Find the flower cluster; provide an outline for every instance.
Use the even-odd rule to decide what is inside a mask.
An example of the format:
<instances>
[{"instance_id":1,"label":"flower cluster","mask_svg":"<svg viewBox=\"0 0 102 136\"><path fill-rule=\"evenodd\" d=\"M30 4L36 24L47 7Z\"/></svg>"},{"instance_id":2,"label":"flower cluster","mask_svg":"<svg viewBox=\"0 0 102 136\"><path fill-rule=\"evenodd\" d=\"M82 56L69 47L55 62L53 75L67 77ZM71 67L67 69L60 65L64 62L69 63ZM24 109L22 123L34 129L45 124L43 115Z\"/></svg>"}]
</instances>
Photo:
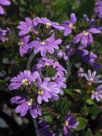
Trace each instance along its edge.
<instances>
[{"instance_id":1,"label":"flower cluster","mask_svg":"<svg viewBox=\"0 0 102 136\"><path fill-rule=\"evenodd\" d=\"M20 30L19 35L21 38L20 43L19 41L20 51L20 55L22 56L28 52L29 51L34 50L34 52L35 54L40 53L42 57L43 56L46 56L47 53L53 54L55 50L58 50L59 49L59 45L60 45L62 41L59 37L59 39L56 39L56 37L54 31L48 30L50 29L47 29L51 27L59 30L61 29L62 31L63 27L62 26L56 23L51 21L46 18L41 18L37 17L33 19L27 18L25 18L25 21L21 21L19 24L18 29ZM46 38L45 37L44 33L42 33L42 36L38 30L38 28L42 25L44 25L47 30L45 31L49 31L50 35L50 37ZM33 40L32 38L32 34L34 35ZM42 37L42 39L40 38L38 37Z\"/></svg>"},{"instance_id":2,"label":"flower cluster","mask_svg":"<svg viewBox=\"0 0 102 136\"><path fill-rule=\"evenodd\" d=\"M11 79L9 87L10 90L19 90L17 95L11 98L11 103L17 105L15 112L18 113L22 116L24 116L29 112L33 118L37 118L39 116L43 115L44 110L43 105L46 107L47 103L52 103L58 100L63 97L63 96L67 98L67 94L65 91L66 88L72 88L77 80L78 77L78 83L85 82L85 86L79 87L83 90L85 89L89 91L87 94L89 98L94 99L98 102L102 99L102 75L97 75L101 68L102 68L99 58L94 49L95 43L95 38L101 34L100 28L96 26L95 18L89 19L86 14L82 19L82 23L79 25L78 19L74 13L72 13L69 20L67 20L59 24L48 19L44 17L38 17L32 18L26 17L24 21L20 21L17 27L19 30L19 43L18 41L20 57L22 57L28 53L33 53L35 56L34 61L34 65L31 69L22 71L16 76ZM65 119L64 127L63 131L65 136L69 135L72 129L76 128L79 123L75 118L71 112L69 112ZM37 131L43 135L49 136L53 136L57 135L51 130L49 125L43 122L40 122L42 128ZM96 11L101 18L101 11L100 7L102 2L96 2ZM82 66L85 65L85 69L88 67L92 68L94 71L88 70L88 73L86 73ZM79 69L76 75L76 68ZM71 67L69 62L69 61L71 61ZM68 98L70 94L68 91ZM69 75L72 74L72 76Z\"/></svg>"},{"instance_id":3,"label":"flower cluster","mask_svg":"<svg viewBox=\"0 0 102 136\"><path fill-rule=\"evenodd\" d=\"M49 100L57 100L59 98L58 94L62 94L63 92L61 88L64 83L63 83L60 81L55 81L57 82L51 81L51 79L47 77L42 80L38 71L31 73L31 71L27 70L23 71L25 72L20 72L17 76L12 78L11 80L11 84L9 85L9 89L11 90L15 90L20 88L25 89L29 88L28 89L28 95L26 96L16 96L12 98L11 97L11 102L20 105L16 108L16 112L19 113L20 113L21 116L25 116L30 109L30 111L33 118L37 117L37 115L41 115L40 109L38 108L40 103L41 105L42 103L42 101L49 102ZM34 95L34 98L32 98L32 95ZM22 105L24 107L24 111L22 107ZM33 113L32 111L33 109ZM35 114L34 112L35 110Z\"/></svg>"}]
</instances>

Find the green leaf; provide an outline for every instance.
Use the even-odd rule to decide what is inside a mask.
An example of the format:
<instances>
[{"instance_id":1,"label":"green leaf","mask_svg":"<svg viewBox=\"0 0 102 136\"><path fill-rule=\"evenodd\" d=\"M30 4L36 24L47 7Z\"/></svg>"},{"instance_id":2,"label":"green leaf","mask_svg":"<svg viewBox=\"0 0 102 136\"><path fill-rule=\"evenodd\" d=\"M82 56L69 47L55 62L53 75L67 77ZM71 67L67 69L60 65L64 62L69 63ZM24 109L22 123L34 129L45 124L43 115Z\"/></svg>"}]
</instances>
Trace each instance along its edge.
<instances>
[{"instance_id":1,"label":"green leaf","mask_svg":"<svg viewBox=\"0 0 102 136\"><path fill-rule=\"evenodd\" d=\"M86 103L87 101L87 104L92 105L94 104L94 101L91 99L87 99Z\"/></svg>"},{"instance_id":2,"label":"green leaf","mask_svg":"<svg viewBox=\"0 0 102 136\"><path fill-rule=\"evenodd\" d=\"M87 132L86 132L85 136L93 136L91 129L88 128Z\"/></svg>"},{"instance_id":3,"label":"green leaf","mask_svg":"<svg viewBox=\"0 0 102 136\"><path fill-rule=\"evenodd\" d=\"M98 131L97 133L96 131L95 136L102 136L102 133L101 135Z\"/></svg>"},{"instance_id":4,"label":"green leaf","mask_svg":"<svg viewBox=\"0 0 102 136\"><path fill-rule=\"evenodd\" d=\"M81 16L82 18L83 14L88 14L86 15L92 16L94 9L94 3L95 5L94 0L83 0L81 3L81 4L80 8L79 8L77 13L80 18Z\"/></svg>"},{"instance_id":5,"label":"green leaf","mask_svg":"<svg viewBox=\"0 0 102 136\"><path fill-rule=\"evenodd\" d=\"M99 106L95 105L89 108L89 113L94 116L96 116L102 111L97 107Z\"/></svg>"},{"instance_id":6,"label":"green leaf","mask_svg":"<svg viewBox=\"0 0 102 136\"><path fill-rule=\"evenodd\" d=\"M82 117L80 117L79 119L78 117L79 124L76 129L77 130L81 130L85 129L86 125L87 127L88 120Z\"/></svg>"},{"instance_id":7,"label":"green leaf","mask_svg":"<svg viewBox=\"0 0 102 136\"><path fill-rule=\"evenodd\" d=\"M59 100L55 102L54 107L54 109L58 112L56 113L60 113L62 118L63 118L68 111L69 111L70 105L71 104L70 101L69 102L65 96L64 98L60 98Z\"/></svg>"},{"instance_id":8,"label":"green leaf","mask_svg":"<svg viewBox=\"0 0 102 136\"><path fill-rule=\"evenodd\" d=\"M73 94L73 90L71 89L70 89L66 88L68 89L64 89L64 91L67 95L68 94L72 96Z\"/></svg>"},{"instance_id":9,"label":"green leaf","mask_svg":"<svg viewBox=\"0 0 102 136\"><path fill-rule=\"evenodd\" d=\"M42 118L47 122L52 122L52 118L51 115L46 115Z\"/></svg>"}]
</instances>

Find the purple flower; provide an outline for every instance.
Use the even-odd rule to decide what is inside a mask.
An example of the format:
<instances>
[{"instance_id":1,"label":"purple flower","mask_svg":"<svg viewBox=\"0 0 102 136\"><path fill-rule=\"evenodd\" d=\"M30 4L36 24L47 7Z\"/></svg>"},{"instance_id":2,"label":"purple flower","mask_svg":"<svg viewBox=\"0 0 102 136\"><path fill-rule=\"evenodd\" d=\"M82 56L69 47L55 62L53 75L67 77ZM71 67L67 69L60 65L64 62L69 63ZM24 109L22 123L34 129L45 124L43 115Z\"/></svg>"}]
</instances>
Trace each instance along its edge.
<instances>
[{"instance_id":1,"label":"purple flower","mask_svg":"<svg viewBox=\"0 0 102 136\"><path fill-rule=\"evenodd\" d=\"M70 45L67 45L64 47L65 48L57 51L57 55L59 58L63 58L66 62L69 58L70 60L70 56L71 58L75 53L75 47L74 49L72 44L68 44Z\"/></svg>"},{"instance_id":2,"label":"purple flower","mask_svg":"<svg viewBox=\"0 0 102 136\"><path fill-rule=\"evenodd\" d=\"M73 29L75 29L74 23L75 24L77 20L77 19L74 13L72 13L70 17L70 20L67 20L62 23L62 26L64 26L64 36L66 36L70 34L71 32L72 34Z\"/></svg>"},{"instance_id":3,"label":"purple flower","mask_svg":"<svg viewBox=\"0 0 102 136\"><path fill-rule=\"evenodd\" d=\"M57 55L59 58L63 58L64 60L68 60L69 59L65 52L65 50L58 50Z\"/></svg>"},{"instance_id":4,"label":"purple flower","mask_svg":"<svg viewBox=\"0 0 102 136\"><path fill-rule=\"evenodd\" d=\"M27 86L32 84L34 80L35 81L39 76L39 73L38 72L34 72L32 75L31 71L27 70L24 70L24 72L20 72L16 77L11 78L11 82L9 86L10 91L11 90L14 90L20 88L22 86Z\"/></svg>"},{"instance_id":5,"label":"purple flower","mask_svg":"<svg viewBox=\"0 0 102 136\"><path fill-rule=\"evenodd\" d=\"M84 62L90 65L94 70L99 71L102 67L102 65L97 63L97 60L98 56L94 53L91 51L89 51L85 49L81 50L77 50L77 52L76 53L81 56L81 57L83 61Z\"/></svg>"},{"instance_id":6,"label":"purple flower","mask_svg":"<svg viewBox=\"0 0 102 136\"><path fill-rule=\"evenodd\" d=\"M26 19L25 17L25 21L21 21L18 26L17 28L20 30L19 35L19 36L23 36L29 34L30 32L34 32L34 25L32 19L31 19L27 17Z\"/></svg>"},{"instance_id":7,"label":"purple flower","mask_svg":"<svg viewBox=\"0 0 102 136\"><path fill-rule=\"evenodd\" d=\"M85 73L83 68L81 67L80 67L77 73L79 75L77 76L81 78L85 76Z\"/></svg>"},{"instance_id":8,"label":"purple flower","mask_svg":"<svg viewBox=\"0 0 102 136\"><path fill-rule=\"evenodd\" d=\"M87 23L89 28L90 28L94 27L96 23L96 19L94 18L89 18L88 15L84 14L83 17L83 21ZM97 27L98 29L100 28L98 27Z\"/></svg>"},{"instance_id":9,"label":"purple flower","mask_svg":"<svg viewBox=\"0 0 102 136\"><path fill-rule=\"evenodd\" d=\"M61 39L57 39L56 41L54 33L52 36L47 39L43 41L42 42L39 38L35 40L30 43L30 48L34 48L34 53L36 53L40 52L41 54L41 56L46 56L46 52L47 53L53 54L55 49L59 49L59 46L57 45L61 44L62 40Z\"/></svg>"},{"instance_id":10,"label":"purple flower","mask_svg":"<svg viewBox=\"0 0 102 136\"><path fill-rule=\"evenodd\" d=\"M74 116L73 116L71 112L69 112L65 119L64 128L64 135L69 136L70 134L71 129L72 129L76 128L79 123L77 122Z\"/></svg>"},{"instance_id":11,"label":"purple flower","mask_svg":"<svg viewBox=\"0 0 102 136\"><path fill-rule=\"evenodd\" d=\"M10 29L9 28L5 29L0 28L0 42L4 42L8 40L7 36L10 32Z\"/></svg>"},{"instance_id":12,"label":"purple flower","mask_svg":"<svg viewBox=\"0 0 102 136\"><path fill-rule=\"evenodd\" d=\"M64 88L66 88L65 80L67 80L63 77L60 77L56 79L55 82L59 87L63 89ZM62 93L63 95L63 92Z\"/></svg>"},{"instance_id":13,"label":"purple flower","mask_svg":"<svg viewBox=\"0 0 102 136\"><path fill-rule=\"evenodd\" d=\"M96 15L100 18L102 18L102 0L97 0L96 4L95 5L95 11Z\"/></svg>"},{"instance_id":14,"label":"purple flower","mask_svg":"<svg viewBox=\"0 0 102 136\"><path fill-rule=\"evenodd\" d=\"M97 59L97 55L96 54L92 52L88 52L88 54L89 55L85 56L84 60L90 64L94 64Z\"/></svg>"},{"instance_id":15,"label":"purple flower","mask_svg":"<svg viewBox=\"0 0 102 136\"><path fill-rule=\"evenodd\" d=\"M20 47L19 46L19 51L21 56L25 56L23 55L26 54L29 50L29 44L30 36L24 36L26 37L22 37L22 38L18 44Z\"/></svg>"},{"instance_id":16,"label":"purple flower","mask_svg":"<svg viewBox=\"0 0 102 136\"><path fill-rule=\"evenodd\" d=\"M77 50L78 55L81 55L82 58L84 62L85 62L91 65L95 64L95 63L97 59L97 55L95 53L91 52L87 51L89 50L84 49L82 50Z\"/></svg>"},{"instance_id":17,"label":"purple flower","mask_svg":"<svg viewBox=\"0 0 102 136\"><path fill-rule=\"evenodd\" d=\"M38 103L34 104L33 99L28 99L28 100L25 98L21 96L16 96L11 98L11 103L13 104L17 104L18 105L15 110L16 113L20 113L20 116L24 116L27 114L28 110L33 118L38 118L36 117L41 116L41 111L38 104L36 104Z\"/></svg>"},{"instance_id":18,"label":"purple flower","mask_svg":"<svg viewBox=\"0 0 102 136\"><path fill-rule=\"evenodd\" d=\"M36 24L42 24L46 26L46 28L47 28L51 27L56 29L59 30L63 30L65 28L59 24L55 22L50 21L50 20L45 17L40 17L42 18L37 17L33 19L33 23Z\"/></svg>"},{"instance_id":19,"label":"purple flower","mask_svg":"<svg viewBox=\"0 0 102 136\"><path fill-rule=\"evenodd\" d=\"M59 64L59 62L53 60L53 59L44 58L44 57L38 60L38 64L36 66L36 70L39 70L40 72L44 71L44 69L51 67L52 67L52 70L56 71L53 73L55 73L52 77L51 76L52 80L56 80L55 79L60 77L64 77L67 72L64 68L64 67Z\"/></svg>"},{"instance_id":20,"label":"purple flower","mask_svg":"<svg viewBox=\"0 0 102 136\"><path fill-rule=\"evenodd\" d=\"M98 101L102 100L102 85L101 85L97 87L96 90L97 91L92 91L91 99L92 97L92 99L96 99L96 101L100 102Z\"/></svg>"},{"instance_id":21,"label":"purple flower","mask_svg":"<svg viewBox=\"0 0 102 136\"><path fill-rule=\"evenodd\" d=\"M85 74L84 76L89 83L89 84L96 83L102 83L102 79L101 81L102 76L100 75L98 75L97 77L96 72L97 71L91 72L91 70L88 70L88 74Z\"/></svg>"},{"instance_id":22,"label":"purple flower","mask_svg":"<svg viewBox=\"0 0 102 136\"><path fill-rule=\"evenodd\" d=\"M78 34L74 37L73 42L74 44L81 43L81 46L83 46L79 48L86 48L88 44L89 45L93 43L93 34L98 34L102 32L98 29L96 28L91 28Z\"/></svg>"},{"instance_id":23,"label":"purple flower","mask_svg":"<svg viewBox=\"0 0 102 136\"><path fill-rule=\"evenodd\" d=\"M38 94L37 101L40 105L42 102L42 101L49 102L50 98L52 100L57 100L59 98L58 94L61 93L59 94L63 93L62 89L58 86L59 85L54 82L50 81L50 78L45 78L43 82L41 79L38 81Z\"/></svg>"},{"instance_id":24,"label":"purple flower","mask_svg":"<svg viewBox=\"0 0 102 136\"><path fill-rule=\"evenodd\" d=\"M2 16L5 12L3 8L3 6L7 6L11 4L10 0L0 0L0 13Z\"/></svg>"},{"instance_id":25,"label":"purple flower","mask_svg":"<svg viewBox=\"0 0 102 136\"><path fill-rule=\"evenodd\" d=\"M41 128L40 128L36 131L38 131L38 135L39 134L42 136L56 136L56 134L55 133L51 131L50 125L46 122L42 120L41 121L40 119L39 124Z\"/></svg>"},{"instance_id":26,"label":"purple flower","mask_svg":"<svg viewBox=\"0 0 102 136\"><path fill-rule=\"evenodd\" d=\"M100 71L102 68L102 64L94 63L91 65L96 71Z\"/></svg>"}]
</instances>

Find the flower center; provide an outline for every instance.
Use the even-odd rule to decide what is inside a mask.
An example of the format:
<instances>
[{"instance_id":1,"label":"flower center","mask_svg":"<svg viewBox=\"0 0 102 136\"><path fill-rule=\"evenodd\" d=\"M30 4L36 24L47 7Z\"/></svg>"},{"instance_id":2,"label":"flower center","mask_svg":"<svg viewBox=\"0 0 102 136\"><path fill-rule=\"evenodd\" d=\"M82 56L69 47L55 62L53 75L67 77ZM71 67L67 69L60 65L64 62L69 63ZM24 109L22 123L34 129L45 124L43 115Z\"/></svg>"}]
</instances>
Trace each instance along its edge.
<instances>
[{"instance_id":1,"label":"flower center","mask_svg":"<svg viewBox=\"0 0 102 136\"><path fill-rule=\"evenodd\" d=\"M98 95L97 94L99 93L94 91L95 90L92 90L92 94Z\"/></svg>"},{"instance_id":2,"label":"flower center","mask_svg":"<svg viewBox=\"0 0 102 136\"><path fill-rule=\"evenodd\" d=\"M43 93L43 90L38 90L38 94L41 95L43 95L44 91Z\"/></svg>"},{"instance_id":3,"label":"flower center","mask_svg":"<svg viewBox=\"0 0 102 136\"><path fill-rule=\"evenodd\" d=\"M70 28L73 28L73 24L71 22L69 25Z\"/></svg>"},{"instance_id":4,"label":"flower center","mask_svg":"<svg viewBox=\"0 0 102 136\"><path fill-rule=\"evenodd\" d=\"M41 44L44 45L47 43L44 41L42 41Z\"/></svg>"},{"instance_id":5,"label":"flower center","mask_svg":"<svg viewBox=\"0 0 102 136\"><path fill-rule=\"evenodd\" d=\"M42 70L42 73L43 75L48 77L52 77L56 75L56 69L52 68L54 67L52 66L48 63L44 66L46 67Z\"/></svg>"},{"instance_id":6,"label":"flower center","mask_svg":"<svg viewBox=\"0 0 102 136\"><path fill-rule=\"evenodd\" d=\"M83 35L87 36L89 33L87 31L83 31Z\"/></svg>"},{"instance_id":7,"label":"flower center","mask_svg":"<svg viewBox=\"0 0 102 136\"><path fill-rule=\"evenodd\" d=\"M23 79L22 82L23 85L28 86L29 84L29 80L27 79Z\"/></svg>"},{"instance_id":8,"label":"flower center","mask_svg":"<svg viewBox=\"0 0 102 136\"><path fill-rule=\"evenodd\" d=\"M64 125L67 126L69 125L69 122L67 121L65 121Z\"/></svg>"},{"instance_id":9,"label":"flower center","mask_svg":"<svg viewBox=\"0 0 102 136\"><path fill-rule=\"evenodd\" d=\"M93 81L95 80L92 78L90 78L91 83Z\"/></svg>"},{"instance_id":10,"label":"flower center","mask_svg":"<svg viewBox=\"0 0 102 136\"><path fill-rule=\"evenodd\" d=\"M94 90L92 90L92 95L94 92Z\"/></svg>"},{"instance_id":11,"label":"flower center","mask_svg":"<svg viewBox=\"0 0 102 136\"><path fill-rule=\"evenodd\" d=\"M31 28L33 27L29 27L29 30L31 33L33 29Z\"/></svg>"},{"instance_id":12,"label":"flower center","mask_svg":"<svg viewBox=\"0 0 102 136\"><path fill-rule=\"evenodd\" d=\"M24 42L22 40L19 42L18 43L19 46L23 46L24 44Z\"/></svg>"},{"instance_id":13,"label":"flower center","mask_svg":"<svg viewBox=\"0 0 102 136\"><path fill-rule=\"evenodd\" d=\"M88 83L90 87L92 84L90 81L89 83Z\"/></svg>"},{"instance_id":14,"label":"flower center","mask_svg":"<svg viewBox=\"0 0 102 136\"><path fill-rule=\"evenodd\" d=\"M93 78L90 78L88 84L91 85L92 85L92 84L94 80Z\"/></svg>"},{"instance_id":15,"label":"flower center","mask_svg":"<svg viewBox=\"0 0 102 136\"><path fill-rule=\"evenodd\" d=\"M33 99L31 99L26 103L30 106L31 106L33 102Z\"/></svg>"},{"instance_id":16,"label":"flower center","mask_svg":"<svg viewBox=\"0 0 102 136\"><path fill-rule=\"evenodd\" d=\"M46 22L46 26L48 29L51 25L51 23Z\"/></svg>"},{"instance_id":17,"label":"flower center","mask_svg":"<svg viewBox=\"0 0 102 136\"><path fill-rule=\"evenodd\" d=\"M51 65L47 62L46 61L45 66L49 66Z\"/></svg>"},{"instance_id":18,"label":"flower center","mask_svg":"<svg viewBox=\"0 0 102 136\"><path fill-rule=\"evenodd\" d=\"M98 95L98 92L95 92L96 95Z\"/></svg>"}]
</instances>

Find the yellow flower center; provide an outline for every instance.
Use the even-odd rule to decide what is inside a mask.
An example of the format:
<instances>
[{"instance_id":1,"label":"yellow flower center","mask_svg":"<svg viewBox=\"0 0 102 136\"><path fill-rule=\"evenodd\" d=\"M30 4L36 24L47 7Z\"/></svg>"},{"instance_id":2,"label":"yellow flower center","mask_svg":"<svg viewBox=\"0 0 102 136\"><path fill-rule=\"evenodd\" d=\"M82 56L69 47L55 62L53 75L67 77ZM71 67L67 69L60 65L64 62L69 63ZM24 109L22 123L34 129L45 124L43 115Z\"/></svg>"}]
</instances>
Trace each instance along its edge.
<instances>
[{"instance_id":1,"label":"yellow flower center","mask_svg":"<svg viewBox=\"0 0 102 136\"><path fill-rule=\"evenodd\" d=\"M92 83L91 82L88 83L91 87Z\"/></svg>"},{"instance_id":2,"label":"yellow flower center","mask_svg":"<svg viewBox=\"0 0 102 136\"><path fill-rule=\"evenodd\" d=\"M43 90L38 90L38 94L41 95L43 95Z\"/></svg>"},{"instance_id":3,"label":"yellow flower center","mask_svg":"<svg viewBox=\"0 0 102 136\"><path fill-rule=\"evenodd\" d=\"M29 84L29 83L28 79L23 79L22 82L23 85L28 86Z\"/></svg>"},{"instance_id":4,"label":"yellow flower center","mask_svg":"<svg viewBox=\"0 0 102 136\"><path fill-rule=\"evenodd\" d=\"M69 122L67 121L65 121L64 125L67 126L69 125Z\"/></svg>"},{"instance_id":5,"label":"yellow flower center","mask_svg":"<svg viewBox=\"0 0 102 136\"><path fill-rule=\"evenodd\" d=\"M89 33L87 31L83 31L83 33L86 37Z\"/></svg>"},{"instance_id":6,"label":"yellow flower center","mask_svg":"<svg viewBox=\"0 0 102 136\"><path fill-rule=\"evenodd\" d=\"M70 23L68 27L72 28L73 29L77 28L71 23Z\"/></svg>"},{"instance_id":7,"label":"yellow flower center","mask_svg":"<svg viewBox=\"0 0 102 136\"><path fill-rule=\"evenodd\" d=\"M46 28L49 28L51 25L52 24L47 22L46 24Z\"/></svg>"},{"instance_id":8,"label":"yellow flower center","mask_svg":"<svg viewBox=\"0 0 102 136\"><path fill-rule=\"evenodd\" d=\"M30 106L31 106L33 102L33 99L31 99L26 103Z\"/></svg>"}]
</instances>

